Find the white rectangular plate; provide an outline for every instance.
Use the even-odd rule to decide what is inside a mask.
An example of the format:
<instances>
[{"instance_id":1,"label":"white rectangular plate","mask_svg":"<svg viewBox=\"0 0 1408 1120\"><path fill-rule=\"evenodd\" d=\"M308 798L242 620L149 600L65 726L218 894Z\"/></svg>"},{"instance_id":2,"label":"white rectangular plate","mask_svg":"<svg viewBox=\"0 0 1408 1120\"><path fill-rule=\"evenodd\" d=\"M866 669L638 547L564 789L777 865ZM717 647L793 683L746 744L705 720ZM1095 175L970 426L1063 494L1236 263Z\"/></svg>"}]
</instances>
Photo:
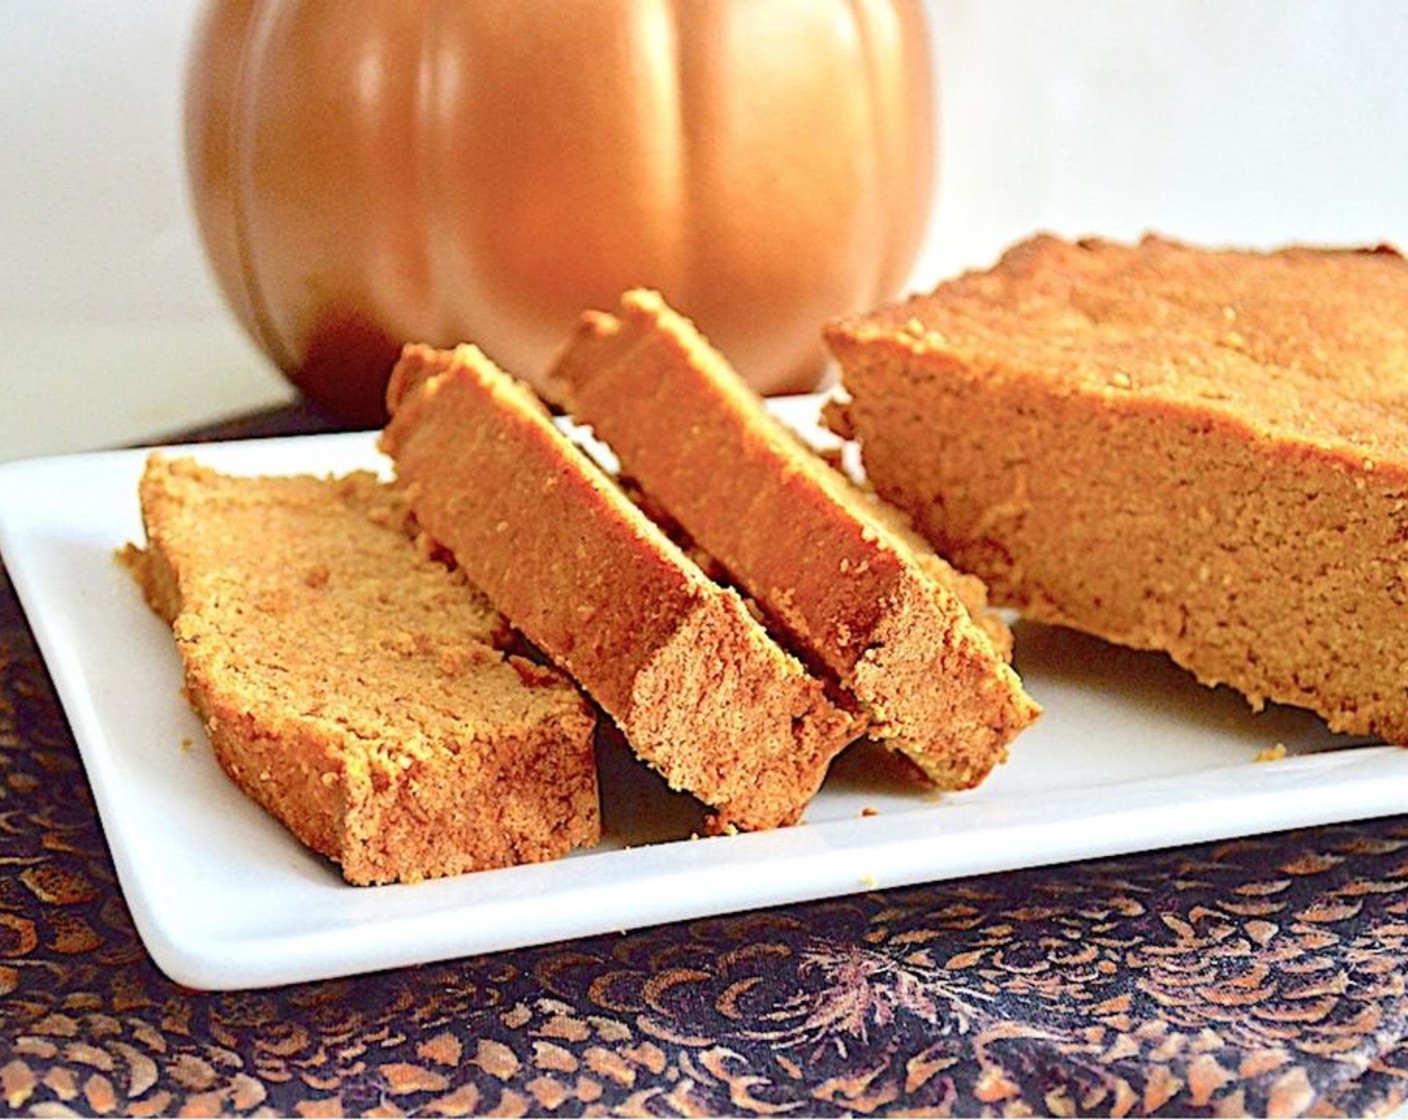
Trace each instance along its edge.
<instances>
[{"instance_id":1,"label":"white rectangular plate","mask_svg":"<svg viewBox=\"0 0 1408 1120\"><path fill-rule=\"evenodd\" d=\"M976 791L940 796L910 786L873 750L842 757L800 826L766 833L691 840L696 812L626 757L608 757L603 776L608 838L602 847L547 864L483 872L411 886L350 888L330 864L302 848L225 780L181 694L181 667L168 630L149 610L114 550L141 537L136 487L146 452L124 451L16 462L0 468L0 547L79 745L126 899L156 964L173 979L197 988L235 989L339 976L769 905L1408 810L1408 751L1334 737L1314 716L1280 707L1256 714L1227 690L1205 690L1161 657L1123 651L1065 631L1018 623L1016 664L1046 715L1013 745L1010 760ZM200 445L189 450L207 464L238 473L339 472L357 467L387 470L369 434ZM774 405L801 430L815 421L815 397ZM1257 753L1280 743L1288 752L1280 761L1256 762Z\"/></svg>"}]
</instances>

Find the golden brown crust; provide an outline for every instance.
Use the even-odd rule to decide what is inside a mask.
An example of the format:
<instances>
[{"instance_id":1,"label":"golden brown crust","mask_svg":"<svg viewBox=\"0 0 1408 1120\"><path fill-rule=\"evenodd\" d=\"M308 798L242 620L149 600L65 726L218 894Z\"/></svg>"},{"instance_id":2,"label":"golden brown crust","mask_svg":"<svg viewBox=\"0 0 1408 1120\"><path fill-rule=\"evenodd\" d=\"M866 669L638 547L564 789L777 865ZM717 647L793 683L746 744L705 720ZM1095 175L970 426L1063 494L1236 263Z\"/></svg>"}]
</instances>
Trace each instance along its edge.
<instances>
[{"instance_id":1,"label":"golden brown crust","mask_svg":"<svg viewBox=\"0 0 1408 1120\"><path fill-rule=\"evenodd\" d=\"M975 786L1005 755L1008 742L1038 711L958 594L960 587L973 599L982 591L953 572L899 520L829 466L762 408L761 403L716 351L654 292L627 292L616 314L589 313L549 379L574 417L592 426L620 458L624 470L773 617L808 659L821 666L855 697L870 723L868 733L910 756L934 782L949 789Z\"/></svg>"},{"instance_id":2,"label":"golden brown crust","mask_svg":"<svg viewBox=\"0 0 1408 1120\"><path fill-rule=\"evenodd\" d=\"M469 345L446 352L410 345L393 375L389 397L393 417L382 438L418 518L525 635L571 674L617 721L636 752L671 781L717 809L723 823L758 829L794 822L820 785L830 760L856 734L851 720L826 700L821 684L769 639L735 594L712 583L613 483L554 427L538 399Z\"/></svg>"},{"instance_id":3,"label":"golden brown crust","mask_svg":"<svg viewBox=\"0 0 1408 1120\"><path fill-rule=\"evenodd\" d=\"M1314 708L1337 729L1408 742L1408 681L1401 666L1408 633L1408 426L1403 423L1408 367L1408 267L1396 253L1293 249L1272 253L1201 250L1152 237L1134 246L1041 237L1012 249L992 271L968 274L906 303L832 323L826 335L843 368L847 419L861 443L867 475L880 493L906 509L943 554L986 579L996 602L1131 646L1164 650L1208 683L1227 682L1259 705L1267 699Z\"/></svg>"},{"instance_id":4,"label":"golden brown crust","mask_svg":"<svg viewBox=\"0 0 1408 1120\"><path fill-rule=\"evenodd\" d=\"M171 623L185 668L187 695L207 727L216 757L229 776L305 844L338 862L349 883L408 881L557 856L600 838L591 712L564 677L543 677L531 686L498 648L508 634L503 619L473 587L417 548L403 498L367 472L340 478L231 478L191 462L152 457L139 486L147 546L125 554L154 609Z\"/></svg>"}]
</instances>

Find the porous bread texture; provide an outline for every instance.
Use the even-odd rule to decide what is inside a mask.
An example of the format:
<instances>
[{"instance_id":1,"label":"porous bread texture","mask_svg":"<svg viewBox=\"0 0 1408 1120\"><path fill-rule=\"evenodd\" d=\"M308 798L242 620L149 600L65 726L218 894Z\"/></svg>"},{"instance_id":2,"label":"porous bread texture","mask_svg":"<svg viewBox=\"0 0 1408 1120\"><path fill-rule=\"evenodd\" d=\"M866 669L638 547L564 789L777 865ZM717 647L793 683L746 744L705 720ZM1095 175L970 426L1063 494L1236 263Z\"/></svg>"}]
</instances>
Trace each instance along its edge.
<instances>
[{"instance_id":1,"label":"porous bread texture","mask_svg":"<svg viewBox=\"0 0 1408 1120\"><path fill-rule=\"evenodd\" d=\"M677 789L687 790L714 809L714 827L767 828L795 822L824 779L831 758L857 734L853 717L830 703L820 682L770 640L735 592L715 585L553 424L540 400L471 345L447 351L412 344L403 351L387 389L391 420L381 437L417 518L430 535L450 549L473 580L525 635L571 675L617 723L634 751Z\"/></svg>"},{"instance_id":2,"label":"porous bread texture","mask_svg":"<svg viewBox=\"0 0 1408 1120\"><path fill-rule=\"evenodd\" d=\"M1259 707L1268 700L1311 708L1337 730L1408 743L1408 302L1408 265L1392 250L1206 250L1151 236L1134 245L1041 236L1011 249L991 270L969 273L900 304L832 322L825 331L849 398L844 423L860 442L867 476L881 495L905 509L941 553L985 579L996 602L1130 646L1164 651L1207 684L1227 683Z\"/></svg>"},{"instance_id":3,"label":"porous bread texture","mask_svg":"<svg viewBox=\"0 0 1408 1120\"><path fill-rule=\"evenodd\" d=\"M147 545L125 552L151 606L171 624L183 663L188 698L206 726L215 757L232 780L307 846L335 861L350 884L405 882L557 857L600 840L600 822L591 709L562 675L502 651L509 628L479 592L416 542L403 498L368 472L339 477L230 477L194 462L150 457L139 487Z\"/></svg>"},{"instance_id":4,"label":"porous bread texture","mask_svg":"<svg viewBox=\"0 0 1408 1120\"><path fill-rule=\"evenodd\" d=\"M1039 712L1001 653L1010 647L1010 631L984 609L982 584L953 570L889 510L821 459L769 412L723 357L655 291L626 292L615 313L588 312L547 378L548 392L611 447L625 473L762 607L806 659L834 677L868 718L867 735L904 754L941 788L972 788L1005 758L1009 743Z\"/></svg>"}]
</instances>

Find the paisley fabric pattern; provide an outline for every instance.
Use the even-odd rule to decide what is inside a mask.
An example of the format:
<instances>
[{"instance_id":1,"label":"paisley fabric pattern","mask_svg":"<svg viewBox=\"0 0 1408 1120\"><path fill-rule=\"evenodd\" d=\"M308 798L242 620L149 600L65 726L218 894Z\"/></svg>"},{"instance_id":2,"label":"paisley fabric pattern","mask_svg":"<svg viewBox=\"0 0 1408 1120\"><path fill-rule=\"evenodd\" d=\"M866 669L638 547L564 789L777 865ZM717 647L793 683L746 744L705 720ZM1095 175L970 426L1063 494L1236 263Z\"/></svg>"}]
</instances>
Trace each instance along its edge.
<instances>
[{"instance_id":1,"label":"paisley fabric pattern","mask_svg":"<svg viewBox=\"0 0 1408 1120\"><path fill-rule=\"evenodd\" d=\"M360 977L256 992L201 993L173 985L152 966L122 901L75 748L11 588L0 571L0 1107L6 1115L903 1115L1382 1115L1408 1096L1408 817L851 896Z\"/></svg>"}]
</instances>

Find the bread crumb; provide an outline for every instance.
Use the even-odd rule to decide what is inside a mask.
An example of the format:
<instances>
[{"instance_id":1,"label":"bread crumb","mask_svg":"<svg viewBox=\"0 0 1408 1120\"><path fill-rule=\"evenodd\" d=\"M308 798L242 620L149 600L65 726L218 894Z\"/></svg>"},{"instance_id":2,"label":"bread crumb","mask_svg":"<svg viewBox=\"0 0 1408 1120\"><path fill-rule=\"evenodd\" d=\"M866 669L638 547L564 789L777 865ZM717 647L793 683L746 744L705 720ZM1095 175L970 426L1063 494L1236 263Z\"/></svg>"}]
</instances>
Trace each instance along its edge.
<instances>
[{"instance_id":1,"label":"bread crumb","mask_svg":"<svg viewBox=\"0 0 1408 1120\"><path fill-rule=\"evenodd\" d=\"M860 882L863 889L872 890L878 888L878 881L873 874L867 873L861 876Z\"/></svg>"},{"instance_id":2,"label":"bread crumb","mask_svg":"<svg viewBox=\"0 0 1408 1120\"><path fill-rule=\"evenodd\" d=\"M1283 743L1277 742L1274 746L1260 750L1254 758L1254 762L1260 763L1278 761L1287 757L1287 749Z\"/></svg>"},{"instance_id":3,"label":"bread crumb","mask_svg":"<svg viewBox=\"0 0 1408 1120\"><path fill-rule=\"evenodd\" d=\"M878 810L872 806L864 806L860 811L860 815L863 817L872 817L878 815Z\"/></svg>"}]
</instances>

